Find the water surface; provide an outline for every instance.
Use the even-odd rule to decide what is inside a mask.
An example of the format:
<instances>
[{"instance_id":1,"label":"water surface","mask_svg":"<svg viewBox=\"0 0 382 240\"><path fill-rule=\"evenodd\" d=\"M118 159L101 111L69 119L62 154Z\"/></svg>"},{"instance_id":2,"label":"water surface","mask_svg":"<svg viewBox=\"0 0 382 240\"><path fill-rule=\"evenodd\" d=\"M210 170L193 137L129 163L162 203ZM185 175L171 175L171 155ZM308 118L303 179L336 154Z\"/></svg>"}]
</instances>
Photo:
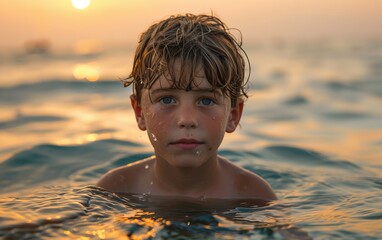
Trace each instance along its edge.
<instances>
[{"instance_id":1,"label":"water surface","mask_svg":"<svg viewBox=\"0 0 382 240\"><path fill-rule=\"evenodd\" d=\"M44 56L14 53L3 57L0 63L2 75L0 79L0 237L11 239L79 238L100 239L126 238L187 239L308 239L382 239L382 213L380 205L382 201L382 112L380 108L382 101L382 44L378 42L342 44L323 42L316 42L294 45L247 45L253 64L250 97L247 101L241 126L235 133L227 135L219 153L239 165L262 176L271 184L280 199L269 203L243 200L238 202L203 199L160 199L150 196L122 195L112 194L94 186L98 178L108 170L153 155L145 132L138 131L129 102L130 89L124 89L118 80L130 71L125 59L131 55L131 48L112 50L82 57L72 53L52 53ZM98 67L100 78L94 82L74 78L72 72L80 64L88 64L90 62Z\"/></svg>"}]
</instances>

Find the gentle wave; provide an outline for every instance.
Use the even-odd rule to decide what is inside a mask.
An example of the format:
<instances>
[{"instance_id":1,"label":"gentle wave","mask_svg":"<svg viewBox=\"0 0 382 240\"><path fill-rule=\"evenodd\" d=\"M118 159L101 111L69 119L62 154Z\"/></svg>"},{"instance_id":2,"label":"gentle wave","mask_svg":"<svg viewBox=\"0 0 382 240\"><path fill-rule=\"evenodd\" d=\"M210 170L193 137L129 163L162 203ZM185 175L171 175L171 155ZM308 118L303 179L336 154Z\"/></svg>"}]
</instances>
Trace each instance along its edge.
<instances>
[{"instance_id":1,"label":"gentle wave","mask_svg":"<svg viewBox=\"0 0 382 240\"><path fill-rule=\"evenodd\" d=\"M25 125L32 123L38 123L51 122L62 121L67 120L67 118L58 116L42 115L30 115L18 114L14 119L6 121L0 122L0 129L5 129L17 127Z\"/></svg>"},{"instance_id":2,"label":"gentle wave","mask_svg":"<svg viewBox=\"0 0 382 240\"><path fill-rule=\"evenodd\" d=\"M94 82L81 81L61 80L49 80L33 83L29 83L8 87L0 87L0 105L10 104L14 104L33 101L40 100L46 100L52 97L57 97L57 94L62 95L68 94L72 95L79 94L117 94L124 91L123 85L116 80L112 81L107 80Z\"/></svg>"},{"instance_id":3,"label":"gentle wave","mask_svg":"<svg viewBox=\"0 0 382 240\"><path fill-rule=\"evenodd\" d=\"M120 165L127 164L134 160L130 157L119 157L127 152L132 153L140 151L142 146L134 142L122 141L111 139L96 141L88 144L73 146L61 146L49 144L41 145L17 153L0 164L0 175L3 179L0 183L0 188L2 192L13 192L28 189L28 188L56 182L65 181L72 178L77 183L81 183L84 181L92 181L108 170L116 165L112 164L103 168L102 165L106 162L115 161ZM142 152L134 156L135 160L142 156ZM83 172L86 168L91 168L93 172ZM100 169L93 168L98 165L101 165ZM24 177L27 171L30 177ZM77 177L77 173L83 174Z\"/></svg>"},{"instance_id":4,"label":"gentle wave","mask_svg":"<svg viewBox=\"0 0 382 240\"><path fill-rule=\"evenodd\" d=\"M283 204L273 204L260 206L246 202L240 203L198 201L194 202L180 199L166 199L163 205L163 199L152 199L143 196L125 195L121 196L107 192L93 186L71 188L53 187L36 189L34 195L26 195L13 198L12 205L8 204L9 199L0 199L0 208L8 207L9 215L1 219L0 236L8 238L24 238L33 233L33 237L43 237L47 234L51 237L69 237L90 236L102 232L110 238L130 236L147 238L154 237L168 237L175 238L190 235L201 238L210 237L217 238L221 236L237 238L270 235L279 232L287 232L289 236L308 236L304 232L291 226L291 222L282 212ZM46 228L56 228L55 232L46 232ZM225 207L221 208L215 207L217 203ZM22 213L22 217L16 215ZM94 228L94 232L88 230ZM92 227L95 223L97 228Z\"/></svg>"},{"instance_id":5,"label":"gentle wave","mask_svg":"<svg viewBox=\"0 0 382 240\"><path fill-rule=\"evenodd\" d=\"M21 190L28 187L39 185L47 184L53 181L61 181L66 179L70 179L77 183L82 183L92 181L110 169L127 164L152 155L152 152L141 152L146 147L133 142L111 139L92 142L87 144L70 146L62 146L49 144L41 145L17 153L0 164L0 175L4 180L0 182L0 187L3 192ZM239 152L228 150L220 150L220 154L227 157L238 164L248 169L265 175L267 179L280 178L280 174L284 179L296 179L300 176L288 176L288 172L278 172L267 167L267 163L272 165L279 163L301 169L303 167L307 168L320 167L322 172L324 168L328 171L344 171L348 173L353 173L362 172L362 168L348 161L331 159L326 156L316 152L290 146L269 146L269 147L258 149L252 152L248 151L243 151ZM29 179L25 177L25 171L32 175ZM253 167L258 165L264 168L258 169Z\"/></svg>"},{"instance_id":6,"label":"gentle wave","mask_svg":"<svg viewBox=\"0 0 382 240\"><path fill-rule=\"evenodd\" d=\"M257 149L253 151L236 151L224 149L218 153L251 171L255 172L269 181L281 199L267 206L260 206L254 203L245 206L244 202L232 204L223 203L223 208L200 208L191 203L171 204L170 209L166 208L167 204L159 204L155 209L156 202L144 195L139 196L119 195L106 192L97 187L84 185L93 184L104 173L113 168L133 162L151 155L145 146L132 142L113 139L108 139L77 146L63 146L48 144L40 145L16 154L0 164L1 188L3 193L0 197L0 210L4 213L0 220L0 236L18 238L26 237L30 234L41 237L51 234L56 237L75 237L84 236L91 237L91 229L116 237L129 235L135 237L141 234L152 234L163 237L188 234L193 236L218 238L223 235L236 238L272 235L277 234L293 235L297 239L307 239L307 235L301 228L303 222L314 224L328 224L334 221L336 227L346 226L350 216L367 221L380 221L380 216L374 212L381 199L376 193L381 187L381 179L357 165L344 160L337 160L320 153L292 146L276 145ZM334 208L330 220L318 212L314 215L306 209ZM367 195L369 210L357 207L360 198L356 194ZM296 209L293 218L287 216L288 209ZM43 229L60 228L49 233ZM347 234L341 233L340 236L351 236L352 232ZM350 180L344 176L354 176ZM210 203L216 207L219 203ZM75 231L72 226L77 226Z\"/></svg>"}]
</instances>

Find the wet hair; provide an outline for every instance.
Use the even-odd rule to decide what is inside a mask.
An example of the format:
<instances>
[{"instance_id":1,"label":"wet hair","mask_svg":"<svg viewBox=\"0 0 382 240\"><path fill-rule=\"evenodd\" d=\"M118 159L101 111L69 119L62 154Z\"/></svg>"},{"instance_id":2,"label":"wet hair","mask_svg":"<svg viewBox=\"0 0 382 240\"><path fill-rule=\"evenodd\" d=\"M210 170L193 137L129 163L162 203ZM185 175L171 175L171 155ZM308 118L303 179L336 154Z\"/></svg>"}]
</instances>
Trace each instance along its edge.
<instances>
[{"instance_id":1,"label":"wet hair","mask_svg":"<svg viewBox=\"0 0 382 240\"><path fill-rule=\"evenodd\" d=\"M250 73L250 63L247 55L242 48L241 36L239 41L230 33L229 29L218 17L207 15L199 15L187 14L183 15L175 15L154 24L147 29L141 36L135 54L132 71L128 78L122 80L125 87L134 84L134 92L139 103L141 99L141 93L144 88L150 89L156 80L163 75L171 82L173 88L185 90L191 90L193 86L198 85L193 81L202 68L206 78L213 88L212 90L221 89L222 93L231 98L232 105L235 106L238 98L243 97L247 97L246 88ZM249 69L247 78L245 78L245 66L248 62ZM175 69L180 69L180 74L175 75Z\"/></svg>"}]
</instances>

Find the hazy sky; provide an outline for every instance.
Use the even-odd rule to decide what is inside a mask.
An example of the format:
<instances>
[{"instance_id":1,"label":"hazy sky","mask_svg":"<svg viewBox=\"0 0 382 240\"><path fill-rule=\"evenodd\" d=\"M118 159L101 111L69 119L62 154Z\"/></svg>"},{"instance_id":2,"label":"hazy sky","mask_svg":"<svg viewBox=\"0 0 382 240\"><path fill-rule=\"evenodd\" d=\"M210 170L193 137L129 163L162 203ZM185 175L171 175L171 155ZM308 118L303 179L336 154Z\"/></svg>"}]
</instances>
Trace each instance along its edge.
<instances>
[{"instance_id":1,"label":"hazy sky","mask_svg":"<svg viewBox=\"0 0 382 240\"><path fill-rule=\"evenodd\" d=\"M136 42L138 35L150 24L171 14L191 12L192 13L208 13L212 11L230 26L242 30L244 40L249 41L275 39L312 39L316 38L346 40L359 39L382 38L382 0L376 0L234 0L230 1L218 0L92 0L90 6L84 10L78 10L73 7L70 0L1 0L0 7L0 27L1 31L0 48L16 47L21 46L28 40L46 38L55 46L71 45L80 40L92 39L104 43L125 43Z\"/></svg>"}]
</instances>

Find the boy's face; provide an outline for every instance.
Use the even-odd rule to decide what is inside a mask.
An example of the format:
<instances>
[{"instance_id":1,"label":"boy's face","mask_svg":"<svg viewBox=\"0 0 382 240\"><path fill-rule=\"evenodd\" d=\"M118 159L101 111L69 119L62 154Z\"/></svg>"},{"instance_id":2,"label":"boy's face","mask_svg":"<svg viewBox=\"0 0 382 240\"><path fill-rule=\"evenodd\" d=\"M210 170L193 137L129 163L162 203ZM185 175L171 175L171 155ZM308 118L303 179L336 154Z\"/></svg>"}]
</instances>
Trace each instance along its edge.
<instances>
[{"instance_id":1,"label":"boy's face","mask_svg":"<svg viewBox=\"0 0 382 240\"><path fill-rule=\"evenodd\" d=\"M243 101L239 101L235 107L231 107L231 99L223 94L221 90L217 90L211 91L212 87L209 82L205 79L203 71L200 71L191 90L187 91L173 88L171 82L163 76L158 79L149 90L143 88L140 105L133 95L131 97L132 105L134 109L138 125L141 130L147 130L148 135L153 146L158 160L164 160L169 164L175 167L198 167L212 158L216 158L218 149L223 139L225 132L233 132L238 124L242 113Z\"/></svg>"}]
</instances>

